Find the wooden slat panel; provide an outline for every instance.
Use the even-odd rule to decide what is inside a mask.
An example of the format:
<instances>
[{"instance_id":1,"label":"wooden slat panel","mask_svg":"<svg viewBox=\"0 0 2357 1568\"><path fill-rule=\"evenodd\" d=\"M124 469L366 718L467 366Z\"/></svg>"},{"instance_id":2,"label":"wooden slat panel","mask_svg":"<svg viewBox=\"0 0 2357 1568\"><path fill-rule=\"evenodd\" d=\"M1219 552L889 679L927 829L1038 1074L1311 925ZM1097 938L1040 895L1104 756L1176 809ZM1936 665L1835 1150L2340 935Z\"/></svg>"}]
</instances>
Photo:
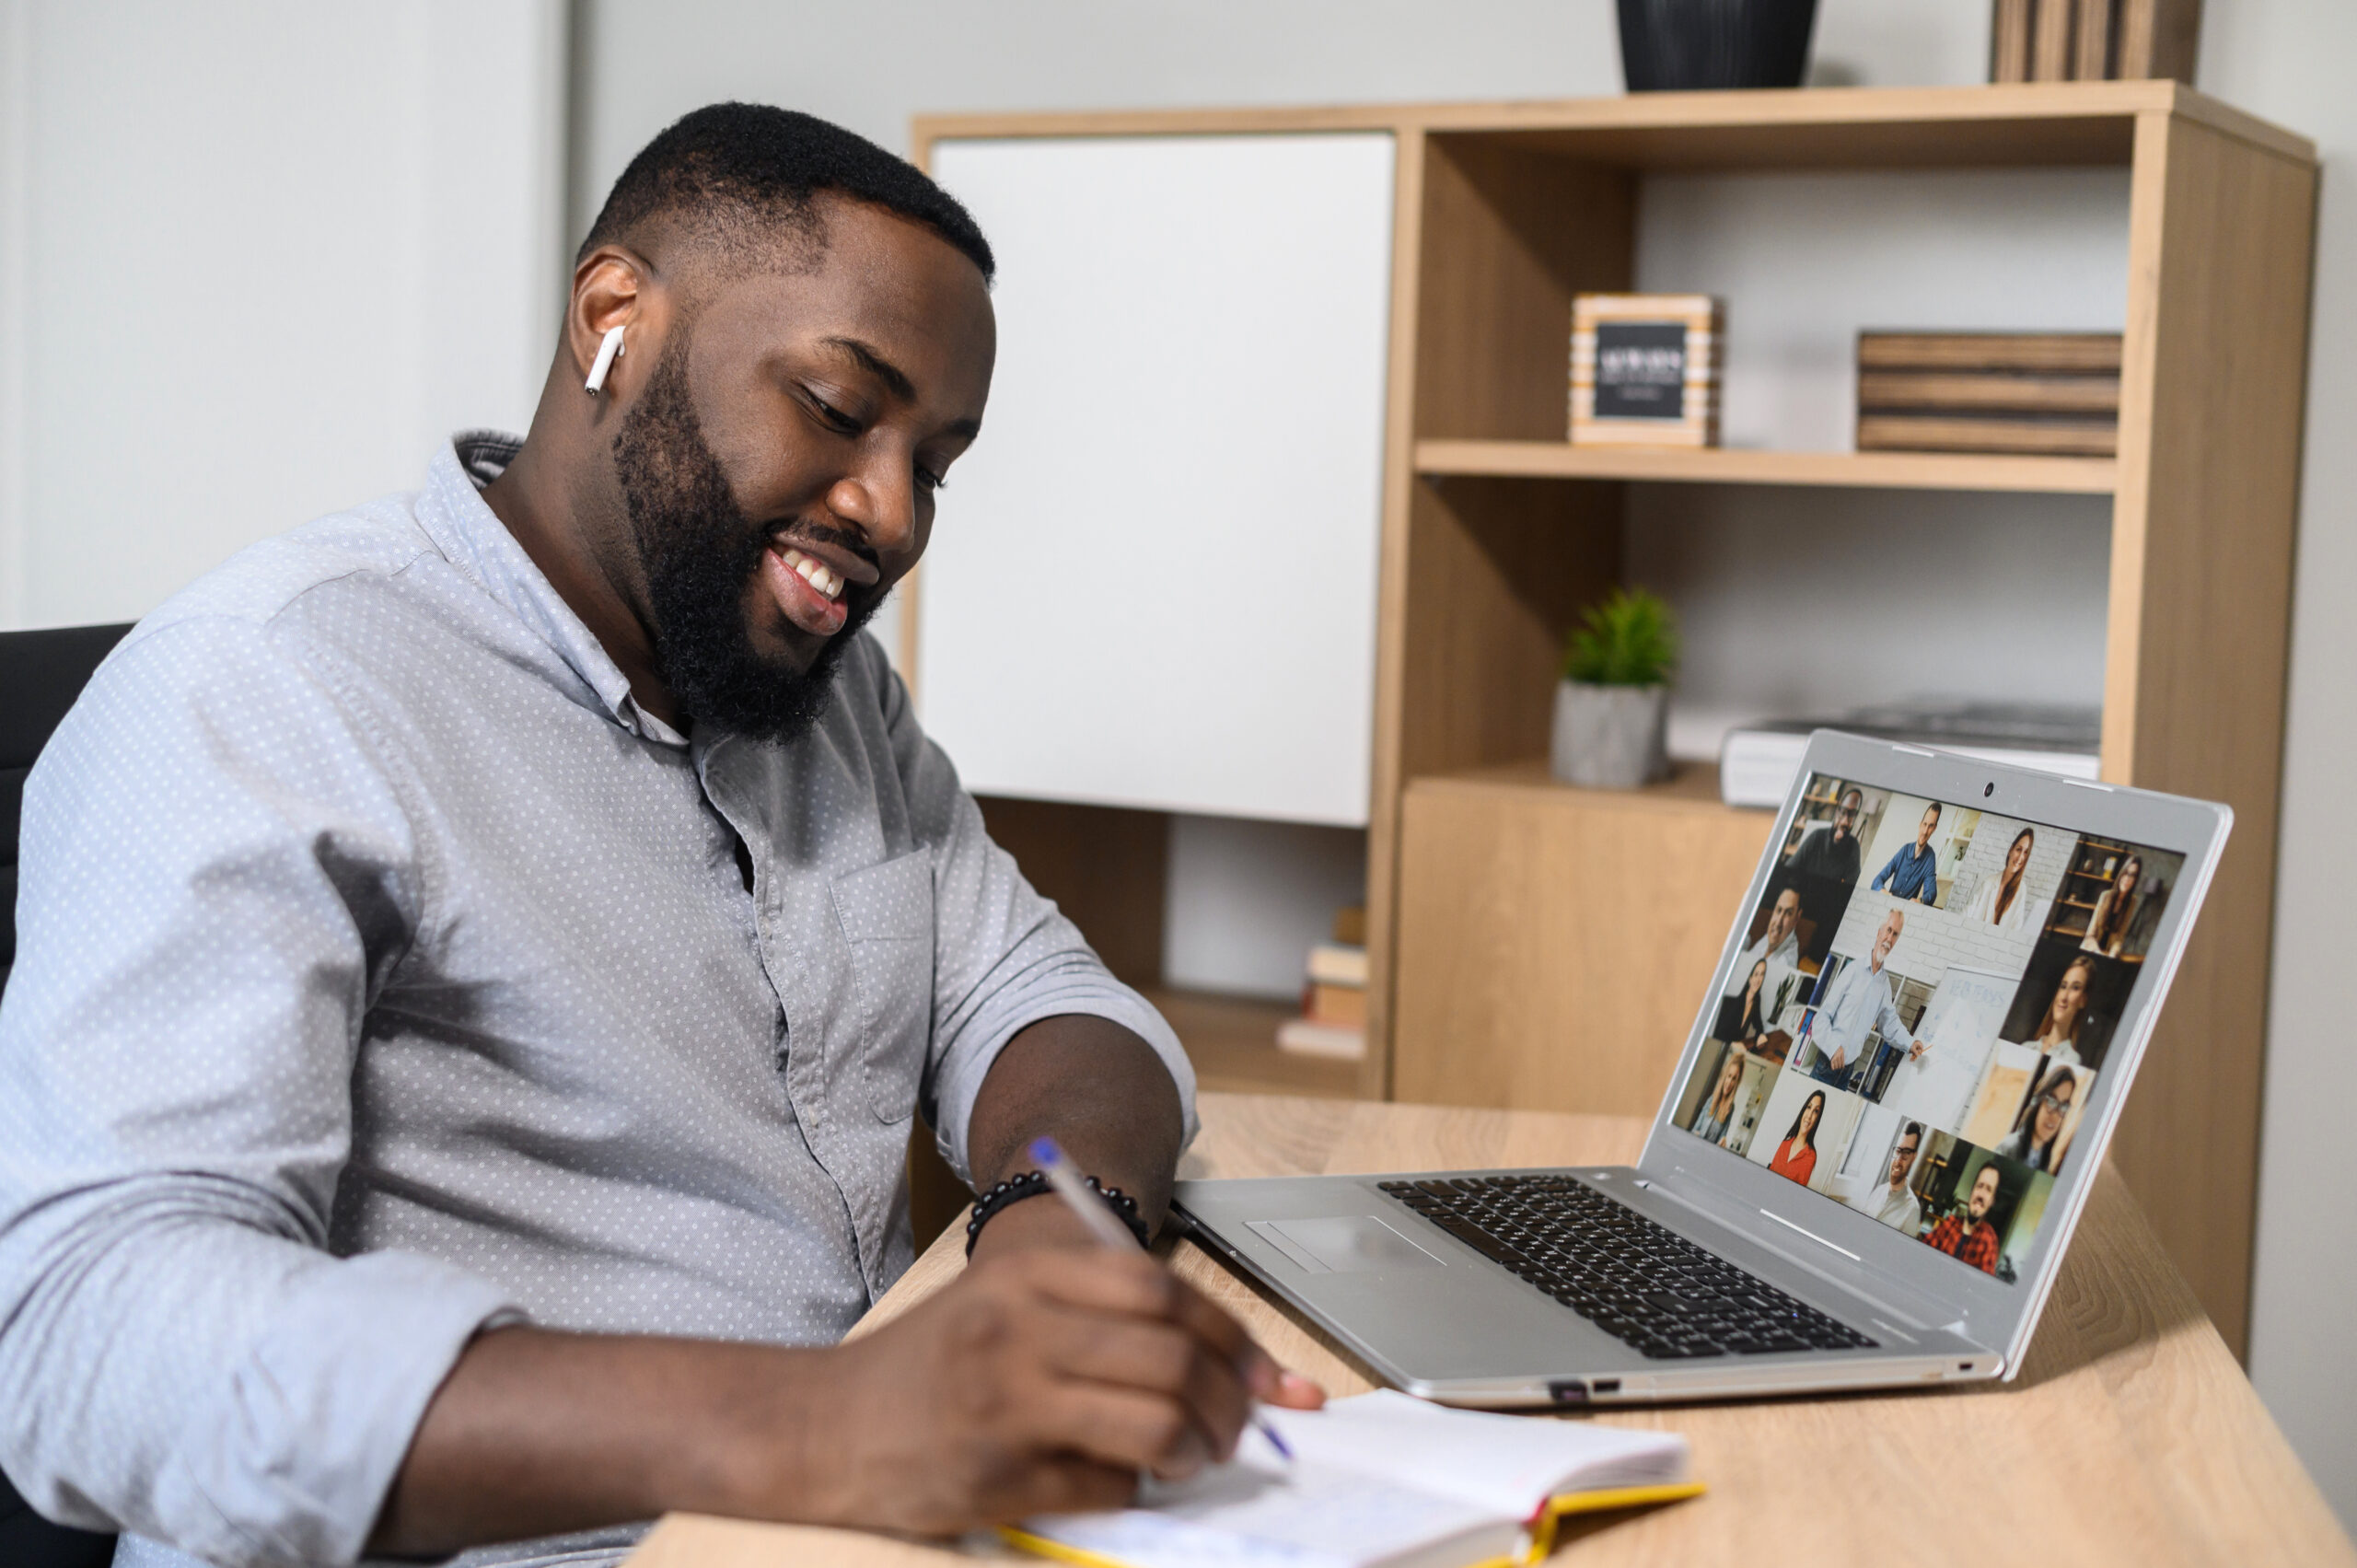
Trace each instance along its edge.
<instances>
[{"instance_id":1,"label":"wooden slat panel","mask_svg":"<svg viewBox=\"0 0 2357 1568\"><path fill-rule=\"evenodd\" d=\"M2122 0L2118 74L2121 78L2164 78L2189 84L2193 78L2199 48L2201 0Z\"/></svg>"},{"instance_id":2,"label":"wooden slat panel","mask_svg":"<svg viewBox=\"0 0 2357 1568\"><path fill-rule=\"evenodd\" d=\"M2077 30L2073 0L2037 0L2034 15L2034 34L2030 74L2033 80L2043 82L2061 82L2072 77L2072 51Z\"/></svg>"},{"instance_id":3,"label":"wooden slat panel","mask_svg":"<svg viewBox=\"0 0 2357 1568\"><path fill-rule=\"evenodd\" d=\"M2104 758L2106 778L2228 802L2237 813L2235 830L2114 1144L2115 1156L2222 1334L2239 1351L2246 1340L2282 735L2285 670L2316 188L2312 166L2262 153L2200 125L2155 114L2142 123L2131 197L2131 288L2122 393L2120 478L2113 530Z\"/></svg>"},{"instance_id":4,"label":"wooden slat panel","mask_svg":"<svg viewBox=\"0 0 2357 1568\"><path fill-rule=\"evenodd\" d=\"M2032 0L1995 0L1992 26L1991 81L1997 84L2019 84L2030 79Z\"/></svg>"},{"instance_id":5,"label":"wooden slat panel","mask_svg":"<svg viewBox=\"0 0 2357 1568\"><path fill-rule=\"evenodd\" d=\"M2113 75L2114 64L2113 47L2119 0L2077 0L2077 36L2073 46L2073 76L2079 80L2103 80Z\"/></svg>"}]
</instances>

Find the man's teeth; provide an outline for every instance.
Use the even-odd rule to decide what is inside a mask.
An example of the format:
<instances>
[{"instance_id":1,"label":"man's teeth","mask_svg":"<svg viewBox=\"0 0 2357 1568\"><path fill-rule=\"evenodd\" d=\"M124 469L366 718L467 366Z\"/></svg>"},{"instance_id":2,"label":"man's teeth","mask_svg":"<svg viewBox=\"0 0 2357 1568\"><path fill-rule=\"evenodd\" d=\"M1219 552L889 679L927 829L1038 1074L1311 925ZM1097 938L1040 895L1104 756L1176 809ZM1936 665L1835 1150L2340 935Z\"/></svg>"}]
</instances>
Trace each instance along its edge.
<instances>
[{"instance_id":1,"label":"man's teeth","mask_svg":"<svg viewBox=\"0 0 2357 1568\"><path fill-rule=\"evenodd\" d=\"M789 546L781 556L785 563L819 593L830 599L840 598L845 581L821 563Z\"/></svg>"}]
</instances>

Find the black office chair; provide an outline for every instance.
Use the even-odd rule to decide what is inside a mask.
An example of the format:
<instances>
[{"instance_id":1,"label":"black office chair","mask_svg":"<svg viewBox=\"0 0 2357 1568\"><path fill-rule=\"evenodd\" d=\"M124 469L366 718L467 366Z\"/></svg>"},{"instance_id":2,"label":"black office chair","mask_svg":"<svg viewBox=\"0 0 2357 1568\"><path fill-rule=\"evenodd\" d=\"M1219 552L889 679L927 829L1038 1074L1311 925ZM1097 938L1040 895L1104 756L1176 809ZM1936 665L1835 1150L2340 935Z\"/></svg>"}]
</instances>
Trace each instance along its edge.
<instances>
[{"instance_id":1,"label":"black office chair","mask_svg":"<svg viewBox=\"0 0 2357 1568\"><path fill-rule=\"evenodd\" d=\"M4 993L15 957L18 849L24 786L33 762L100 662L131 628L124 624L0 633L0 993ZM33 1512L5 1477L0 1475L0 1563L12 1568L101 1568L112 1560L114 1537L57 1527Z\"/></svg>"}]
</instances>

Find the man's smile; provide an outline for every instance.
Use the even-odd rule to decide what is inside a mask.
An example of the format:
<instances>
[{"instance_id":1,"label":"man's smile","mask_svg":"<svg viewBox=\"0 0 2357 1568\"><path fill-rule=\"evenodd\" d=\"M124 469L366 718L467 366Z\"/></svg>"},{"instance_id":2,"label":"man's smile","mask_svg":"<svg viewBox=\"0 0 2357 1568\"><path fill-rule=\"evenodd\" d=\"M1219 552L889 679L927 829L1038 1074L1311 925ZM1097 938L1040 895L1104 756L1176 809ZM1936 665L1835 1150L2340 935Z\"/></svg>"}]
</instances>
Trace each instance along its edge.
<instances>
[{"instance_id":1,"label":"man's smile","mask_svg":"<svg viewBox=\"0 0 2357 1568\"><path fill-rule=\"evenodd\" d=\"M801 549L777 540L762 552L760 570L761 580L789 621L802 630L822 638L830 636L842 629L850 613L843 598L845 580L841 575Z\"/></svg>"},{"instance_id":2,"label":"man's smile","mask_svg":"<svg viewBox=\"0 0 2357 1568\"><path fill-rule=\"evenodd\" d=\"M853 612L851 589L871 586L881 580L879 568L854 551L805 538L793 538L782 533L772 537L761 555L758 575L790 623L817 637L829 638L842 630Z\"/></svg>"}]
</instances>

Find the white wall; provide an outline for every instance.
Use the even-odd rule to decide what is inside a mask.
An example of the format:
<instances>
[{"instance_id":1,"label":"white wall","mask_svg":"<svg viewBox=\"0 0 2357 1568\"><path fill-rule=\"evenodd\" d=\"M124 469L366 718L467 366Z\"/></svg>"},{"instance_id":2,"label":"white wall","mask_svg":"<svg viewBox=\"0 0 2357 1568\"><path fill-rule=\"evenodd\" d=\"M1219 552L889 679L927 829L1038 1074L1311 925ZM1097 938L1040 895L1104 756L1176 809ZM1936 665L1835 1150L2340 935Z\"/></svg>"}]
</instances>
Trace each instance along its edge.
<instances>
[{"instance_id":1,"label":"white wall","mask_svg":"<svg viewBox=\"0 0 2357 1568\"><path fill-rule=\"evenodd\" d=\"M565 11L563 0L411 0L396 6L333 6L271 0L0 0L0 627L135 618L241 545L374 494L419 483L433 446L459 425L527 421L552 352L560 298Z\"/></svg>"}]
</instances>

